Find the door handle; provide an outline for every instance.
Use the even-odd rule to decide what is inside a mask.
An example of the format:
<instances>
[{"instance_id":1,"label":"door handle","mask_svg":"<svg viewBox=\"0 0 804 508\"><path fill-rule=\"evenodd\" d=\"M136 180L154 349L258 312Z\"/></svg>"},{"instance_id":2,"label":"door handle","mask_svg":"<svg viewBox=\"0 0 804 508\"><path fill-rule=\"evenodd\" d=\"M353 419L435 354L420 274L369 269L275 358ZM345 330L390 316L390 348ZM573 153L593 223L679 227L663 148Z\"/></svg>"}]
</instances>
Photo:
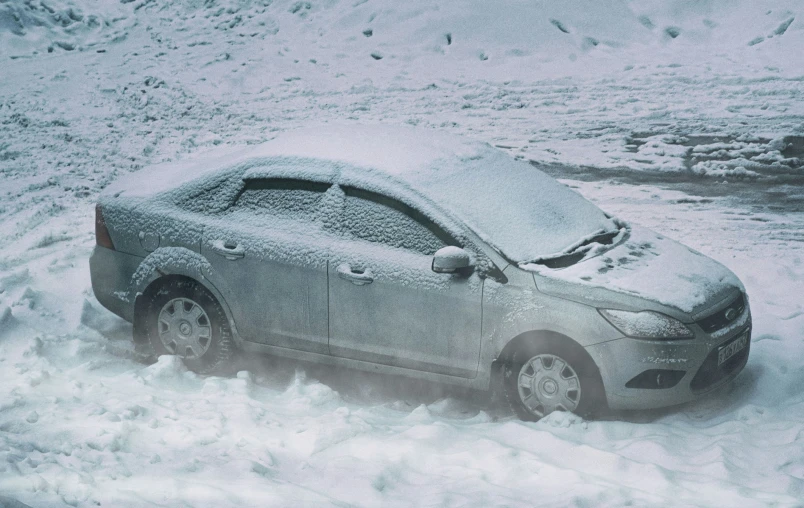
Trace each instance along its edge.
<instances>
[{"instance_id":1,"label":"door handle","mask_svg":"<svg viewBox=\"0 0 804 508\"><path fill-rule=\"evenodd\" d=\"M360 286L372 283L374 279L370 270L366 269L365 271L353 271L348 263L344 263L339 265L336 270L339 277L352 283Z\"/></svg>"},{"instance_id":2,"label":"door handle","mask_svg":"<svg viewBox=\"0 0 804 508\"><path fill-rule=\"evenodd\" d=\"M243 258L245 254L244 249L240 244L233 244L230 242L225 242L221 240L214 240L211 244L211 250L217 254L222 256L229 260L235 260Z\"/></svg>"}]
</instances>

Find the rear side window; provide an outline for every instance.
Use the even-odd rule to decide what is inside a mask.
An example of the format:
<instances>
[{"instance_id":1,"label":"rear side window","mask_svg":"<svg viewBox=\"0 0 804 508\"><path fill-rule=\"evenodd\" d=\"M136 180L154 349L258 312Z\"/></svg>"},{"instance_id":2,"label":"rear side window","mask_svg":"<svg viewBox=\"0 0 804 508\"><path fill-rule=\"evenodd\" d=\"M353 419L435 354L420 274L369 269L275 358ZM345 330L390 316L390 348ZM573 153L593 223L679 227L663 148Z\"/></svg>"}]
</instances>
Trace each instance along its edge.
<instances>
[{"instance_id":1,"label":"rear side window","mask_svg":"<svg viewBox=\"0 0 804 508\"><path fill-rule=\"evenodd\" d=\"M276 217L301 220L313 220L319 211L322 197L330 185L322 183L288 179L249 180L237 199L233 208L237 210L249 210L258 214L264 214Z\"/></svg>"},{"instance_id":2,"label":"rear side window","mask_svg":"<svg viewBox=\"0 0 804 508\"><path fill-rule=\"evenodd\" d=\"M416 210L398 201L379 194L364 191L357 189L345 187L345 201L336 225L341 232L353 238L409 250L430 256L445 245L457 245L444 231L428 218Z\"/></svg>"},{"instance_id":3,"label":"rear side window","mask_svg":"<svg viewBox=\"0 0 804 508\"><path fill-rule=\"evenodd\" d=\"M209 214L221 213L230 207L234 202L242 188L243 183L239 175L227 172L199 185L192 186L178 198L177 204L188 211Z\"/></svg>"}]
</instances>

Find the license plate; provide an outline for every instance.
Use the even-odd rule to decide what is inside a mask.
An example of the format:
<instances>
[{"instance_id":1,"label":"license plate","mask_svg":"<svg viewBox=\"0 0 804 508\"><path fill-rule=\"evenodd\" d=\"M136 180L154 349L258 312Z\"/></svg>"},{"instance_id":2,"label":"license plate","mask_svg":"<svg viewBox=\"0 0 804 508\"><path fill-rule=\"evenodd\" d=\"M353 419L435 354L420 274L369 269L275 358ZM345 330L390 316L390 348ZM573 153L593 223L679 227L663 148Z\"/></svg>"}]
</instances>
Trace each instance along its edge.
<instances>
[{"instance_id":1,"label":"license plate","mask_svg":"<svg viewBox=\"0 0 804 508\"><path fill-rule=\"evenodd\" d=\"M718 351L718 366L719 366L728 360L747 346L748 342L748 334L743 334L742 336L720 348Z\"/></svg>"}]
</instances>

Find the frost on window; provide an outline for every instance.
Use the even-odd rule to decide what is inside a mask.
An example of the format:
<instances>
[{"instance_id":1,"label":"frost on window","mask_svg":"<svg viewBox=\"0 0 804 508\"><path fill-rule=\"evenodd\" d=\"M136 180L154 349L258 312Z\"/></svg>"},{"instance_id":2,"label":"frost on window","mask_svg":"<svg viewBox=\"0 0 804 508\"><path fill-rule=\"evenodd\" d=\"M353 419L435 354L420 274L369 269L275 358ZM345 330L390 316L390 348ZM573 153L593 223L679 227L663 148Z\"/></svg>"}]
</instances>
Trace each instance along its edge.
<instances>
[{"instance_id":1,"label":"frost on window","mask_svg":"<svg viewBox=\"0 0 804 508\"><path fill-rule=\"evenodd\" d=\"M279 179L249 180L236 202L234 208L242 211L247 210L261 215L264 214L273 217L306 221L313 220L319 212L322 199L329 184L297 180Z\"/></svg>"},{"instance_id":2,"label":"frost on window","mask_svg":"<svg viewBox=\"0 0 804 508\"><path fill-rule=\"evenodd\" d=\"M415 210L395 200L376 194L355 189L345 188L346 195L336 228L349 237L409 250L431 256L439 249L453 242L431 221Z\"/></svg>"},{"instance_id":3,"label":"frost on window","mask_svg":"<svg viewBox=\"0 0 804 508\"><path fill-rule=\"evenodd\" d=\"M227 171L213 178L204 180L198 184L182 190L176 204L185 210L205 214L213 214L223 212L233 204L243 186L243 181L237 175Z\"/></svg>"}]
</instances>

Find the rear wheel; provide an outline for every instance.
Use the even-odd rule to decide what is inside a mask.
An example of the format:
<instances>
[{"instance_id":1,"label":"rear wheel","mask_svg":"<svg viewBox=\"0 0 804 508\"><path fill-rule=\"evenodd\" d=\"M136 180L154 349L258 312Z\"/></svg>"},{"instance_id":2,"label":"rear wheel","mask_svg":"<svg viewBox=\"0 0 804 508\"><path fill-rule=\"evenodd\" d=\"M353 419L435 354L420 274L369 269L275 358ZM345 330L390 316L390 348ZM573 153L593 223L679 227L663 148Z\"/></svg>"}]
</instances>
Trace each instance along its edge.
<instances>
[{"instance_id":1,"label":"rear wheel","mask_svg":"<svg viewBox=\"0 0 804 508\"><path fill-rule=\"evenodd\" d=\"M604 392L598 370L592 360L580 346L573 347L562 344L524 344L513 353L504 368L504 390L511 409L523 420L536 421L555 411L567 411L583 416L592 415L604 402Z\"/></svg>"},{"instance_id":2,"label":"rear wheel","mask_svg":"<svg viewBox=\"0 0 804 508\"><path fill-rule=\"evenodd\" d=\"M171 278L160 285L155 292L147 292L143 315L138 318L144 320L141 328L157 356L168 354L181 357L188 369L203 374L219 371L230 361L234 352L234 343L229 322L221 306L210 292L195 280L183 278Z\"/></svg>"}]
</instances>

